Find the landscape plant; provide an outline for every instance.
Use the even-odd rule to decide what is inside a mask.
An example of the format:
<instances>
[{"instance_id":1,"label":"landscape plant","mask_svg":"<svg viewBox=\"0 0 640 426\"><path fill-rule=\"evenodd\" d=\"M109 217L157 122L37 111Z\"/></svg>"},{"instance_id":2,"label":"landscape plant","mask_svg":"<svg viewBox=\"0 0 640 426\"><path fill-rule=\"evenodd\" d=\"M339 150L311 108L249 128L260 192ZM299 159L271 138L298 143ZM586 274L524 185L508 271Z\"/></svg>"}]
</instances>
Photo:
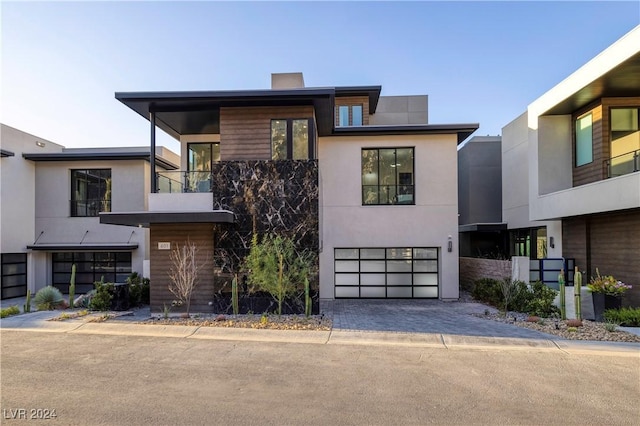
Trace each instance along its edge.
<instances>
[{"instance_id":1,"label":"landscape plant","mask_svg":"<svg viewBox=\"0 0 640 426\"><path fill-rule=\"evenodd\" d=\"M178 245L171 251L170 256L171 266L169 274L170 279L169 290L176 298L176 305L180 305L184 304L186 309L186 314L188 317L190 308L191 298L193 292L198 283L198 278L199 274L208 262L199 258L199 250L195 243L188 241L183 246Z\"/></svg>"},{"instance_id":2,"label":"landscape plant","mask_svg":"<svg viewBox=\"0 0 640 426\"><path fill-rule=\"evenodd\" d=\"M20 314L20 310L18 306L17 305L13 305L6 308L0 309L0 318L5 318L9 316Z\"/></svg>"},{"instance_id":3,"label":"landscape plant","mask_svg":"<svg viewBox=\"0 0 640 426\"><path fill-rule=\"evenodd\" d=\"M559 275L558 278L560 297L560 306L561 318L562 320L566 320L566 300L564 271L561 270Z\"/></svg>"},{"instance_id":4,"label":"landscape plant","mask_svg":"<svg viewBox=\"0 0 640 426\"><path fill-rule=\"evenodd\" d=\"M503 298L504 308L504 313L505 317L507 316L509 304L514 294L517 290L517 284L512 279L508 278L504 278L503 280L499 281L501 293Z\"/></svg>"},{"instance_id":5,"label":"landscape plant","mask_svg":"<svg viewBox=\"0 0 640 426\"><path fill-rule=\"evenodd\" d=\"M306 276L304 280L305 296L305 315L308 319L309 318L312 312L312 301L310 295L310 286L309 281L307 277Z\"/></svg>"},{"instance_id":6,"label":"landscape plant","mask_svg":"<svg viewBox=\"0 0 640 426\"><path fill-rule=\"evenodd\" d=\"M640 308L628 307L617 309L609 309L604 312L604 319L609 322L613 322L622 326L629 327L640 327Z\"/></svg>"},{"instance_id":7,"label":"landscape plant","mask_svg":"<svg viewBox=\"0 0 640 426\"><path fill-rule=\"evenodd\" d=\"M75 288L76 266L75 264L72 265L69 292L69 307L73 309L74 308Z\"/></svg>"},{"instance_id":8,"label":"landscape plant","mask_svg":"<svg viewBox=\"0 0 640 426\"><path fill-rule=\"evenodd\" d=\"M143 277L137 272L133 271L127 278L126 281L129 286L129 305L131 306L148 305L150 297L150 282L149 278Z\"/></svg>"},{"instance_id":9,"label":"landscape plant","mask_svg":"<svg viewBox=\"0 0 640 426\"><path fill-rule=\"evenodd\" d=\"M243 268L248 274L250 280L257 288L270 294L277 304L277 314L282 315L282 306L285 299L294 295L299 288L304 285L304 279L308 278L311 268L311 254L306 250L297 250L295 244L292 239L284 236L267 234L259 242L258 235L254 233L249 254L245 259Z\"/></svg>"},{"instance_id":10,"label":"landscape plant","mask_svg":"<svg viewBox=\"0 0 640 426\"><path fill-rule=\"evenodd\" d=\"M25 303L23 307L23 311L26 313L31 312L31 291L29 288L27 291Z\"/></svg>"},{"instance_id":11,"label":"landscape plant","mask_svg":"<svg viewBox=\"0 0 640 426\"><path fill-rule=\"evenodd\" d=\"M577 266L576 265L574 272L574 295L575 307L576 319L581 320L581 295L582 279L582 275Z\"/></svg>"},{"instance_id":12,"label":"landscape plant","mask_svg":"<svg viewBox=\"0 0 640 426\"><path fill-rule=\"evenodd\" d=\"M104 277L102 277L100 281L94 283L95 293L91 299L90 298L89 307L90 309L96 311L106 311L110 310L114 292L114 287L113 283L104 283Z\"/></svg>"},{"instance_id":13,"label":"landscape plant","mask_svg":"<svg viewBox=\"0 0 640 426\"><path fill-rule=\"evenodd\" d=\"M56 288L52 286L46 286L39 290L36 294L34 298L34 302L38 310L52 310L61 305L64 301L62 293Z\"/></svg>"},{"instance_id":14,"label":"landscape plant","mask_svg":"<svg viewBox=\"0 0 640 426\"><path fill-rule=\"evenodd\" d=\"M632 287L631 285L627 285L610 275L601 276L597 267L596 269L596 277L593 277L587 287L592 293L602 293L611 296L620 296Z\"/></svg>"},{"instance_id":15,"label":"landscape plant","mask_svg":"<svg viewBox=\"0 0 640 426\"><path fill-rule=\"evenodd\" d=\"M232 281L232 306L234 316L239 314L238 291L238 276L236 273Z\"/></svg>"},{"instance_id":16,"label":"landscape plant","mask_svg":"<svg viewBox=\"0 0 640 426\"><path fill-rule=\"evenodd\" d=\"M557 293L555 290L538 281L529 285L521 281L514 281L509 291L509 300L507 306L507 310L526 313L532 315L543 317L548 317L559 311L553 302ZM502 286L511 281L507 278L502 281L486 278L475 281L472 295L474 299L484 302L501 309L505 307Z\"/></svg>"}]
</instances>

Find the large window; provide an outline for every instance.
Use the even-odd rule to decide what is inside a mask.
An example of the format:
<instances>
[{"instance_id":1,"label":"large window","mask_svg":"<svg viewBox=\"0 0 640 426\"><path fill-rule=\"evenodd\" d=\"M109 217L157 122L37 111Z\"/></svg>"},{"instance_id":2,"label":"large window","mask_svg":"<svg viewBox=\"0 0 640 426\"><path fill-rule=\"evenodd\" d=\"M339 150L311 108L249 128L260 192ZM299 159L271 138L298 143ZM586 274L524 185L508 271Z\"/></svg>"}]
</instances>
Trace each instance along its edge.
<instances>
[{"instance_id":1,"label":"large window","mask_svg":"<svg viewBox=\"0 0 640 426\"><path fill-rule=\"evenodd\" d=\"M590 113L578 118L576 121L576 138L575 161L576 167L591 163L593 160L593 145L592 141L593 137L592 124L592 114Z\"/></svg>"},{"instance_id":2,"label":"large window","mask_svg":"<svg viewBox=\"0 0 640 426\"><path fill-rule=\"evenodd\" d=\"M1 272L0 277L1 299L4 299L25 296L27 291L27 253L6 253L0 255L0 264Z\"/></svg>"},{"instance_id":3,"label":"large window","mask_svg":"<svg viewBox=\"0 0 640 426\"><path fill-rule=\"evenodd\" d=\"M349 106L345 105L337 106L338 118L338 126L363 126L363 109L362 105L353 105Z\"/></svg>"},{"instance_id":4,"label":"large window","mask_svg":"<svg viewBox=\"0 0 640 426\"><path fill-rule=\"evenodd\" d=\"M185 182L185 192L211 192L211 176L212 164L220 161L220 144L217 142L207 142L205 143L187 143L187 154L188 152L187 165L188 171Z\"/></svg>"},{"instance_id":5,"label":"large window","mask_svg":"<svg viewBox=\"0 0 640 426\"><path fill-rule=\"evenodd\" d=\"M611 150L609 170L609 176L612 177L634 172L640 170L640 108L611 108L610 112L611 116Z\"/></svg>"},{"instance_id":6,"label":"large window","mask_svg":"<svg viewBox=\"0 0 640 426\"><path fill-rule=\"evenodd\" d=\"M415 204L414 196L415 192L414 177L414 148L375 148L375 149L362 149L362 205L414 204Z\"/></svg>"},{"instance_id":7,"label":"large window","mask_svg":"<svg viewBox=\"0 0 640 426\"><path fill-rule=\"evenodd\" d=\"M335 298L438 298L438 248L337 248L334 250L335 292Z\"/></svg>"},{"instance_id":8,"label":"large window","mask_svg":"<svg viewBox=\"0 0 640 426\"><path fill-rule=\"evenodd\" d=\"M68 293L72 265L76 263L76 293L85 293L91 291L94 287L93 283L101 280L104 276L104 282L119 283L126 282L126 278L132 273L131 252L61 252L57 253L52 253L52 267L53 273L52 284L64 293Z\"/></svg>"},{"instance_id":9,"label":"large window","mask_svg":"<svg viewBox=\"0 0 640 426\"><path fill-rule=\"evenodd\" d=\"M71 170L71 217L77 217L98 216L98 212L111 212L111 169L86 169L84 170Z\"/></svg>"},{"instance_id":10,"label":"large window","mask_svg":"<svg viewBox=\"0 0 640 426\"><path fill-rule=\"evenodd\" d=\"M299 160L313 159L315 150L314 141L314 131L311 119L275 119L271 121L271 138L272 160L284 160L288 159Z\"/></svg>"}]
</instances>

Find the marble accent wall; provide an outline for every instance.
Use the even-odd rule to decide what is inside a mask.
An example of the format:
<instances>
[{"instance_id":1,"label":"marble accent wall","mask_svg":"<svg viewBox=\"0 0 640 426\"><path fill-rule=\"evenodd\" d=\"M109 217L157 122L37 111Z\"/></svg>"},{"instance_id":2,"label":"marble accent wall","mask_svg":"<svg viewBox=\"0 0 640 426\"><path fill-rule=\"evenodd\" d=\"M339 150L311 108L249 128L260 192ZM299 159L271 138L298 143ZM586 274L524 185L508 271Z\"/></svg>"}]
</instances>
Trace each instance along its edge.
<instances>
[{"instance_id":1,"label":"marble accent wall","mask_svg":"<svg viewBox=\"0 0 640 426\"><path fill-rule=\"evenodd\" d=\"M232 226L221 226L216 233L215 249L214 253L217 266L223 274L238 271L241 261L248 253L251 243L254 225L259 235L272 232L293 238L297 243L299 248L307 249L317 254L319 247L319 207L318 164L317 160L293 160L273 161L252 160L248 161L228 161L217 163L212 166L213 209L223 209L235 212L237 224Z\"/></svg>"}]
</instances>

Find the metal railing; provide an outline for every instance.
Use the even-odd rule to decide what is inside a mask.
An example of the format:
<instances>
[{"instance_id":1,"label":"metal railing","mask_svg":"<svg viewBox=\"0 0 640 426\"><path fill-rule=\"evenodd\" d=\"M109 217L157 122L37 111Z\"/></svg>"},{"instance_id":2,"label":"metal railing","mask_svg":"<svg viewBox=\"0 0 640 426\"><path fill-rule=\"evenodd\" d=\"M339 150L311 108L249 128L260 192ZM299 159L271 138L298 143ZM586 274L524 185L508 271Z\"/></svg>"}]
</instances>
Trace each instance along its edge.
<instances>
[{"instance_id":1,"label":"metal railing","mask_svg":"<svg viewBox=\"0 0 640 426\"><path fill-rule=\"evenodd\" d=\"M204 193L211 192L212 188L212 177L211 172L205 171L163 171L156 173L156 187L158 193Z\"/></svg>"},{"instance_id":2,"label":"metal railing","mask_svg":"<svg viewBox=\"0 0 640 426\"><path fill-rule=\"evenodd\" d=\"M635 150L609 159L604 161L604 166L606 173L606 177L609 178L620 176L635 172L640 171L640 150Z\"/></svg>"}]
</instances>

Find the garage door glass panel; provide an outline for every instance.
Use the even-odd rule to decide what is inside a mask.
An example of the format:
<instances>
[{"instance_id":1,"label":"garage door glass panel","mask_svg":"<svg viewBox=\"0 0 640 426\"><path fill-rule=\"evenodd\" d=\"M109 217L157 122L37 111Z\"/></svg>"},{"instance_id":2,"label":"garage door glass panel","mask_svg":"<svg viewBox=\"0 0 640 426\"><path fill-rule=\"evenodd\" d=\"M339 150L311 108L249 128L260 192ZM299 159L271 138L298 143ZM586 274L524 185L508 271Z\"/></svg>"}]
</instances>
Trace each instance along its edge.
<instances>
[{"instance_id":1,"label":"garage door glass panel","mask_svg":"<svg viewBox=\"0 0 640 426\"><path fill-rule=\"evenodd\" d=\"M336 260L335 265L335 271L338 272L358 272L359 270L359 264L358 260L354 261Z\"/></svg>"},{"instance_id":2,"label":"garage door glass panel","mask_svg":"<svg viewBox=\"0 0 640 426\"><path fill-rule=\"evenodd\" d=\"M411 274L387 274L387 285L412 285L412 278Z\"/></svg>"},{"instance_id":3,"label":"garage door glass panel","mask_svg":"<svg viewBox=\"0 0 640 426\"><path fill-rule=\"evenodd\" d=\"M335 284L338 285L352 285L356 286L359 285L359 275L355 274L336 274L335 277Z\"/></svg>"},{"instance_id":4,"label":"garage door glass panel","mask_svg":"<svg viewBox=\"0 0 640 426\"><path fill-rule=\"evenodd\" d=\"M368 260L362 261L360 263L361 272L385 272L385 266L386 264L384 260Z\"/></svg>"},{"instance_id":5,"label":"garage door glass panel","mask_svg":"<svg viewBox=\"0 0 640 426\"><path fill-rule=\"evenodd\" d=\"M386 278L385 274L362 274L360 277L360 281L361 285L365 286L376 285L380 285L384 286L385 284Z\"/></svg>"},{"instance_id":6,"label":"garage door glass panel","mask_svg":"<svg viewBox=\"0 0 640 426\"><path fill-rule=\"evenodd\" d=\"M358 259L359 255L359 253L358 249L335 249L335 259Z\"/></svg>"},{"instance_id":7,"label":"garage door glass panel","mask_svg":"<svg viewBox=\"0 0 640 426\"><path fill-rule=\"evenodd\" d=\"M411 261L388 261L387 264L387 271L390 272L410 272L412 271L411 266Z\"/></svg>"},{"instance_id":8,"label":"garage door glass panel","mask_svg":"<svg viewBox=\"0 0 640 426\"><path fill-rule=\"evenodd\" d=\"M413 272L437 272L438 268L437 260L413 260Z\"/></svg>"},{"instance_id":9,"label":"garage door glass panel","mask_svg":"<svg viewBox=\"0 0 640 426\"><path fill-rule=\"evenodd\" d=\"M385 259L385 249L361 249L360 252L360 258L363 259Z\"/></svg>"},{"instance_id":10,"label":"garage door glass panel","mask_svg":"<svg viewBox=\"0 0 640 426\"><path fill-rule=\"evenodd\" d=\"M405 248L392 248L386 250L387 258L388 259L411 259L412 257L412 253L411 249Z\"/></svg>"},{"instance_id":11,"label":"garage door glass panel","mask_svg":"<svg viewBox=\"0 0 640 426\"><path fill-rule=\"evenodd\" d=\"M385 298L386 296L385 288L383 287L361 287L361 297L380 298Z\"/></svg>"},{"instance_id":12,"label":"garage door glass panel","mask_svg":"<svg viewBox=\"0 0 640 426\"><path fill-rule=\"evenodd\" d=\"M412 296L412 287L388 287L387 290L387 297L400 298L411 298Z\"/></svg>"},{"instance_id":13,"label":"garage door glass panel","mask_svg":"<svg viewBox=\"0 0 640 426\"><path fill-rule=\"evenodd\" d=\"M413 281L414 285L432 285L437 286L438 282L437 274L423 274L419 273L413 275Z\"/></svg>"},{"instance_id":14,"label":"garage door glass panel","mask_svg":"<svg viewBox=\"0 0 640 426\"><path fill-rule=\"evenodd\" d=\"M414 286L413 289L413 296L417 298L434 298L438 297L438 291L437 287L424 287Z\"/></svg>"},{"instance_id":15,"label":"garage door glass panel","mask_svg":"<svg viewBox=\"0 0 640 426\"><path fill-rule=\"evenodd\" d=\"M416 259L437 259L438 257L437 255L438 253L436 248L416 248L414 249L413 250L413 258Z\"/></svg>"}]
</instances>

